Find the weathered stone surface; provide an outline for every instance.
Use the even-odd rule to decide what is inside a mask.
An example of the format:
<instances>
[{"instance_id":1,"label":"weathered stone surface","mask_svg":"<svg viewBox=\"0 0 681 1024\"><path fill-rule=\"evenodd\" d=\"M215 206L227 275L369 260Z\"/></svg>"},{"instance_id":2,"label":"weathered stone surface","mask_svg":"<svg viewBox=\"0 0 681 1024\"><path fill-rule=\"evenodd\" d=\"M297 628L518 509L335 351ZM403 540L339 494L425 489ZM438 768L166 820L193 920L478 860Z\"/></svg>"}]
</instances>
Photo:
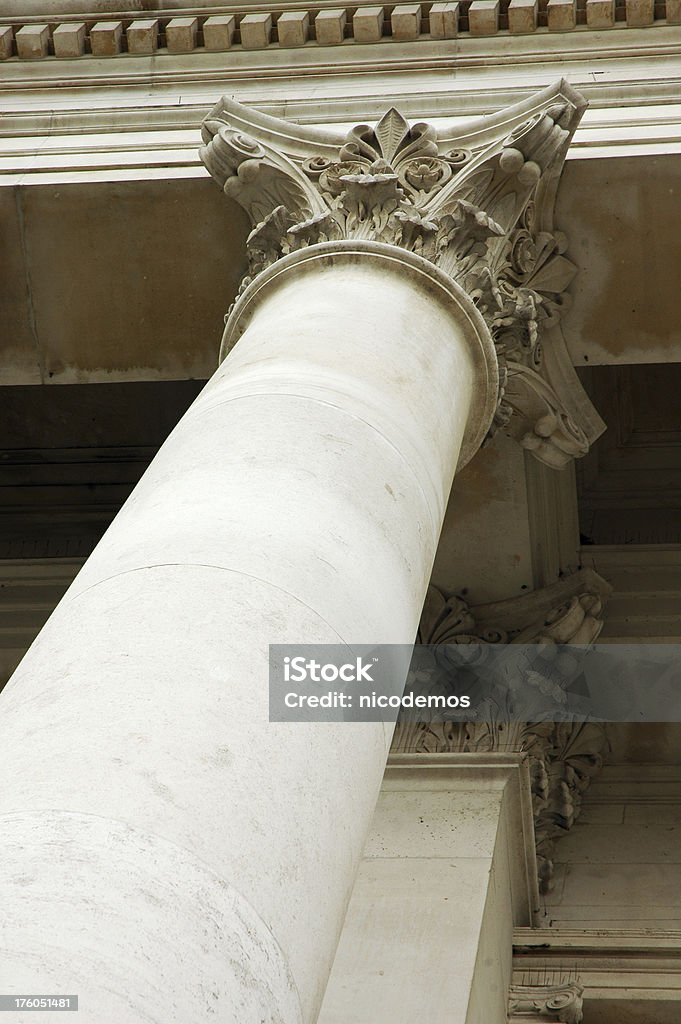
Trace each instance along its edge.
<instances>
[{"instance_id":1,"label":"weathered stone surface","mask_svg":"<svg viewBox=\"0 0 681 1024\"><path fill-rule=\"evenodd\" d=\"M60 25L54 30L53 37L53 41L55 56L60 57L75 57L82 56L84 52L86 27L84 23L68 23Z\"/></svg>"},{"instance_id":2,"label":"weathered stone surface","mask_svg":"<svg viewBox=\"0 0 681 1024\"><path fill-rule=\"evenodd\" d=\"M198 19L194 17L180 17L171 19L166 26L166 43L169 53L178 53L191 52L196 46L198 27Z\"/></svg>"},{"instance_id":3,"label":"weathered stone surface","mask_svg":"<svg viewBox=\"0 0 681 1024\"><path fill-rule=\"evenodd\" d=\"M535 32L537 25L538 0L511 0L508 9L508 17L509 31L512 33L524 33Z\"/></svg>"},{"instance_id":4,"label":"weathered stone surface","mask_svg":"<svg viewBox=\"0 0 681 1024\"><path fill-rule=\"evenodd\" d=\"M613 26L615 22L615 0L587 0L586 5L586 13L587 25L591 28L609 28Z\"/></svg>"},{"instance_id":5,"label":"weathered stone surface","mask_svg":"<svg viewBox=\"0 0 681 1024\"><path fill-rule=\"evenodd\" d=\"M90 31L90 39L93 56L99 57L104 56L114 56L121 51L123 27L122 22L118 21L97 22Z\"/></svg>"},{"instance_id":6,"label":"weathered stone surface","mask_svg":"<svg viewBox=\"0 0 681 1024\"><path fill-rule=\"evenodd\" d=\"M429 14L429 26L431 36L436 39L447 39L454 38L458 35L459 12L459 0L454 0L454 2L436 3L431 6Z\"/></svg>"},{"instance_id":7,"label":"weathered stone surface","mask_svg":"<svg viewBox=\"0 0 681 1024\"><path fill-rule=\"evenodd\" d=\"M310 21L309 13L305 11L292 12L288 11L280 15L277 21L277 32L279 45L285 47L292 47L303 46L309 37Z\"/></svg>"},{"instance_id":8,"label":"weathered stone surface","mask_svg":"<svg viewBox=\"0 0 681 1024\"><path fill-rule=\"evenodd\" d=\"M549 0L547 7L548 28L552 31L570 31L574 29L576 25L576 13L577 7L576 0Z\"/></svg>"},{"instance_id":9,"label":"weathered stone surface","mask_svg":"<svg viewBox=\"0 0 681 1024\"><path fill-rule=\"evenodd\" d=\"M507 992L511 977L510 942L511 921L532 920L531 900L537 896L531 873L531 823L522 813L522 794L526 780L518 760L492 755L479 763L442 755L435 758L391 758L346 917L341 939L318 1024L345 1024L351 1000L353 1023L432 1021L464 1024L465 1019L497 1023L507 1019Z\"/></svg>"},{"instance_id":10,"label":"weathered stone surface","mask_svg":"<svg viewBox=\"0 0 681 1024\"><path fill-rule=\"evenodd\" d=\"M499 11L500 5L499 0L473 0L468 9L469 29L472 36L494 35L499 29Z\"/></svg>"},{"instance_id":11,"label":"weathered stone surface","mask_svg":"<svg viewBox=\"0 0 681 1024\"><path fill-rule=\"evenodd\" d=\"M626 0L626 17L627 25L634 27L644 27L653 24L654 18L654 0Z\"/></svg>"},{"instance_id":12,"label":"weathered stone surface","mask_svg":"<svg viewBox=\"0 0 681 1024\"><path fill-rule=\"evenodd\" d=\"M229 49L232 45L236 29L236 19L234 15L211 16L203 23L203 33L205 49L212 51L220 51Z\"/></svg>"},{"instance_id":13,"label":"weathered stone surface","mask_svg":"<svg viewBox=\"0 0 681 1024\"><path fill-rule=\"evenodd\" d=\"M572 287L574 298L563 319L563 330L574 365L677 361L681 343L681 323L668 299L675 293L676 265L681 256L681 244L676 227L681 211L676 155L643 157L623 154L617 161L568 162L557 200L556 218L572 238L580 239L574 255L582 268ZM617 232L612 231L613 218L617 218ZM651 294L658 296L654 302L648 301ZM647 239L646 245L641 245L641 236Z\"/></svg>"},{"instance_id":14,"label":"weathered stone surface","mask_svg":"<svg viewBox=\"0 0 681 1024\"><path fill-rule=\"evenodd\" d=\"M147 55L154 53L158 47L159 23L158 19L140 19L132 21L126 31L128 50L130 54Z\"/></svg>"},{"instance_id":15,"label":"weathered stone surface","mask_svg":"<svg viewBox=\"0 0 681 1024\"><path fill-rule=\"evenodd\" d=\"M382 37L385 12L382 6L359 7L353 17L353 35L356 42L373 42L377 41Z\"/></svg>"},{"instance_id":16,"label":"weathered stone surface","mask_svg":"<svg viewBox=\"0 0 681 1024\"><path fill-rule=\"evenodd\" d=\"M207 378L215 366L225 306L235 292L244 269L243 245L246 235L246 217L235 204L221 202L210 181L184 180L155 182L151 197L144 182L93 182L84 187L62 185L25 188L16 197L11 189L0 189L0 207L7 255L3 253L0 316L9 341L0 347L0 366L5 383L36 383L36 379L55 384L133 380ZM134 223L145 244L130 245L130 225ZM204 260L207 251L215 257Z\"/></svg>"},{"instance_id":17,"label":"weathered stone surface","mask_svg":"<svg viewBox=\"0 0 681 1024\"><path fill-rule=\"evenodd\" d=\"M401 4L394 7L391 14L391 31L393 38L400 40L413 40L419 37L421 29L421 6L418 2L413 4Z\"/></svg>"},{"instance_id":18,"label":"weathered stone surface","mask_svg":"<svg viewBox=\"0 0 681 1024\"><path fill-rule=\"evenodd\" d=\"M13 54L14 34L11 26L0 26L0 59L4 60L10 58Z\"/></svg>"},{"instance_id":19,"label":"weathered stone surface","mask_svg":"<svg viewBox=\"0 0 681 1024\"><path fill-rule=\"evenodd\" d=\"M337 45L343 42L347 18L347 14L345 9L334 9L330 10L323 10L318 13L315 19L315 30L317 42L321 45Z\"/></svg>"},{"instance_id":20,"label":"weathered stone surface","mask_svg":"<svg viewBox=\"0 0 681 1024\"><path fill-rule=\"evenodd\" d=\"M261 49L267 47L271 41L273 25L272 16L267 13L248 14L240 19L239 26L241 44L244 49Z\"/></svg>"},{"instance_id":21,"label":"weathered stone surface","mask_svg":"<svg viewBox=\"0 0 681 1024\"><path fill-rule=\"evenodd\" d=\"M17 54L21 59L37 59L47 56L49 49L50 31L48 25L32 24L21 27L16 33L15 38Z\"/></svg>"}]
</instances>

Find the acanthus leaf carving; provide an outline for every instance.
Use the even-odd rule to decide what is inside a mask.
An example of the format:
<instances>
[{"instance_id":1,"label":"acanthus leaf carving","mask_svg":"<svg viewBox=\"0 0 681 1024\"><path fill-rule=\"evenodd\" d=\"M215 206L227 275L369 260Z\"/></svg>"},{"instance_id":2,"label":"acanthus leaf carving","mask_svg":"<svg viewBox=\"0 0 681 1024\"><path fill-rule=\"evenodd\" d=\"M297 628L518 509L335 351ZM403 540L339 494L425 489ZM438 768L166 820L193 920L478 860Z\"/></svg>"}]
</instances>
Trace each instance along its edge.
<instances>
[{"instance_id":1,"label":"acanthus leaf carving","mask_svg":"<svg viewBox=\"0 0 681 1024\"><path fill-rule=\"evenodd\" d=\"M293 250L322 242L361 239L400 247L431 262L463 287L483 315L495 345L500 368L498 407L490 433L508 424L524 448L544 463L558 469L585 453L604 426L584 395L557 327L568 302L567 289L577 269L566 256L567 239L552 227L554 190L572 136L586 103L564 81L497 116L449 133L422 122L411 124L395 109L388 110L375 126L357 125L343 137L291 126L224 98L204 122L202 160L219 185L248 212L255 227L248 240L249 270L242 289L262 270ZM543 358L546 345L551 346L551 360Z\"/></svg>"}]
</instances>

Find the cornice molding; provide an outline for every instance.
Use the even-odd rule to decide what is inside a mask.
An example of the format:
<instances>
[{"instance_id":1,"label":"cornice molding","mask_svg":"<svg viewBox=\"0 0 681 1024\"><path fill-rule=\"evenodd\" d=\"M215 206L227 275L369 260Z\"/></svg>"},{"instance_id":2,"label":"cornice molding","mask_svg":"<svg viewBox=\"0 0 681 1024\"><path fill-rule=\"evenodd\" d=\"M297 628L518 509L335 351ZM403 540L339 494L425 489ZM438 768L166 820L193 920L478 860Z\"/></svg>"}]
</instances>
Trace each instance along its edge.
<instances>
[{"instance_id":1,"label":"cornice molding","mask_svg":"<svg viewBox=\"0 0 681 1024\"><path fill-rule=\"evenodd\" d=\"M514 929L513 942L517 958L516 966L518 971L534 972L545 967L550 970L560 970L564 962L571 962L577 958L592 958L595 963L610 956L643 963L655 957L673 959L678 965L681 960L681 931L661 928L656 931L647 923L642 927L604 929L571 928L562 923L560 929L553 927L519 927ZM681 970L676 967L677 987L681 988ZM535 958L541 958L541 963L535 962ZM580 975L583 966L580 961Z\"/></svg>"},{"instance_id":2,"label":"cornice molding","mask_svg":"<svg viewBox=\"0 0 681 1024\"><path fill-rule=\"evenodd\" d=\"M521 986L536 980L541 983L548 977L564 974L566 964L578 979L591 1010L597 1020L599 1000L621 1003L623 1011L634 999L650 1007L650 1021L655 1020L655 1004L657 1000L676 1004L681 1010L681 932L662 928L654 929L648 925L640 928L599 930L560 928L527 927L515 928L514 937L513 980Z\"/></svg>"},{"instance_id":3,"label":"cornice molding","mask_svg":"<svg viewBox=\"0 0 681 1024\"><path fill-rule=\"evenodd\" d=\"M361 43L417 42L433 39L508 37L635 30L681 23L681 5L675 0L644 4L639 0L626 0L623 7L598 0L586 0L585 6L547 7L543 4L524 5L508 0L492 5L473 4L471 0L455 0L451 3L339 6L331 0L322 0L312 8L289 2L248 4L128 3L124 0L93 10L88 2L70 4L51 0L30 4L6 2L0 29L0 60L42 60L99 56L118 58L151 53L164 57L179 53L220 52L242 47L248 50L284 49Z\"/></svg>"},{"instance_id":4,"label":"cornice molding","mask_svg":"<svg viewBox=\"0 0 681 1024\"><path fill-rule=\"evenodd\" d=\"M201 159L221 189L245 209L254 227L247 241L248 269L241 292L282 257L312 245L354 241L388 244L424 258L464 289L482 315L495 345L502 383L492 431L509 424L523 447L544 464L561 469L573 458L583 456L604 426L589 402L572 367L558 326L576 268L565 255L568 240L553 228L553 205L565 154L585 106L582 97L562 81L527 100L453 131L420 122L412 125L393 107L374 126L358 125L345 134L310 129L265 115L224 96L203 123Z\"/></svg>"},{"instance_id":5,"label":"cornice molding","mask_svg":"<svg viewBox=\"0 0 681 1024\"><path fill-rule=\"evenodd\" d=\"M237 47L227 54L203 50L185 54L34 60L6 60L0 78L0 186L204 177L195 144L196 133L215 96L225 91L269 114L306 124L349 125L363 119L378 119L391 102L410 120L425 118L439 127L444 118L459 125L504 106L509 96L529 100L538 87L566 74L590 104L568 152L567 159L613 158L681 153L681 33L678 27L659 25L654 30L632 29L603 32L547 33L524 36L459 37L455 40L420 39L417 44L397 41L325 47L310 44L296 51L271 45L267 50L247 51ZM597 62L599 74L590 72Z\"/></svg>"}]
</instances>

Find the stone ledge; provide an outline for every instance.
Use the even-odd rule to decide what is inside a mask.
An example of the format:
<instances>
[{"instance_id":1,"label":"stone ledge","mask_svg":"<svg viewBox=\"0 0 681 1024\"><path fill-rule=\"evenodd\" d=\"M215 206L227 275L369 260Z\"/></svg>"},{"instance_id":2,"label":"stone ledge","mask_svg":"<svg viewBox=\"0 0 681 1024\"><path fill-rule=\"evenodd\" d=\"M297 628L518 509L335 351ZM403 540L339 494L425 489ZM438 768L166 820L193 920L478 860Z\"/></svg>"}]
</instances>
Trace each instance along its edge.
<instances>
[{"instance_id":1,"label":"stone ledge","mask_svg":"<svg viewBox=\"0 0 681 1024\"><path fill-rule=\"evenodd\" d=\"M75 58L202 53L240 48L254 50L376 42L455 39L461 36L532 35L539 31L566 33L576 29L607 30L681 24L681 0L624 0L589 0L583 10L574 0L549 0L548 5L531 0L461 0L455 3L364 5L357 7L295 7L276 3L264 8L232 7L188 8L179 19L176 11L157 11L153 19L103 15L5 18L0 26L0 60L30 61L69 57Z\"/></svg>"},{"instance_id":2,"label":"stone ledge","mask_svg":"<svg viewBox=\"0 0 681 1024\"><path fill-rule=\"evenodd\" d=\"M678 1020L681 1012L681 931L644 927L596 929L562 927L558 929L543 927L514 929L514 982L525 983L530 979L544 980L555 975L564 978L566 966L579 978L587 1006L595 1012L606 1001L620 1005L623 1013L636 999L639 1009L646 1007L654 1014L656 1000L664 1000L667 1007L675 1006L677 1016L664 1018ZM631 1016L631 1021L652 1021L656 1017L636 1014Z\"/></svg>"}]
</instances>

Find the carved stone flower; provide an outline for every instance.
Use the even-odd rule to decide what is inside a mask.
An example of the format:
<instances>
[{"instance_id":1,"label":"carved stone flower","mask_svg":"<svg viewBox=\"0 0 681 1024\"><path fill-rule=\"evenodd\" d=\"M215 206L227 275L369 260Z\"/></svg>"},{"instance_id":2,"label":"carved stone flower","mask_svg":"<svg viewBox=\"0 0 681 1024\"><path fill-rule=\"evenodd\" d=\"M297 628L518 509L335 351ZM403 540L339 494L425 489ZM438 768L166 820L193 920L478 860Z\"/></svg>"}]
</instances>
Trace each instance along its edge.
<instances>
[{"instance_id":1,"label":"carved stone flower","mask_svg":"<svg viewBox=\"0 0 681 1024\"><path fill-rule=\"evenodd\" d=\"M411 186L420 191L426 192L431 190L438 184L445 180L451 173L449 169L441 160L433 158L412 160L404 169L404 177Z\"/></svg>"}]
</instances>

